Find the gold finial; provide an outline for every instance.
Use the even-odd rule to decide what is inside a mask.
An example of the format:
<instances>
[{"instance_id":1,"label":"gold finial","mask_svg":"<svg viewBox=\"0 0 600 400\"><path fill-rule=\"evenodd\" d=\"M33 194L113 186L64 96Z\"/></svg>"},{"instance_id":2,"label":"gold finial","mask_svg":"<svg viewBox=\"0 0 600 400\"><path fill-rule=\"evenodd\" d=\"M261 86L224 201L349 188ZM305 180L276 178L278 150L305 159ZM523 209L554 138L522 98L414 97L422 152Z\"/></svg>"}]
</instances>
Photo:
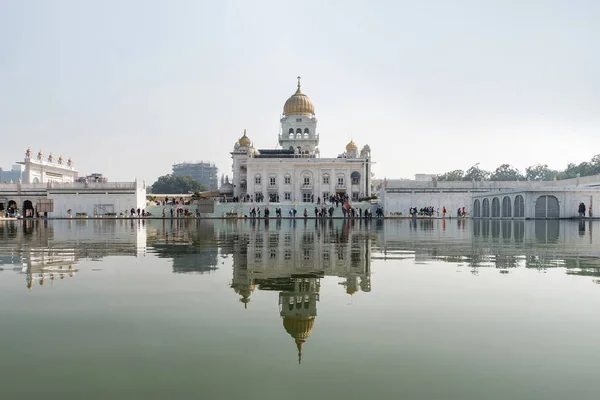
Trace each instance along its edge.
<instances>
[{"instance_id":1,"label":"gold finial","mask_svg":"<svg viewBox=\"0 0 600 400\"><path fill-rule=\"evenodd\" d=\"M301 78L299 75L297 78L298 82L297 87L298 85L298 89L300 89L301 85Z\"/></svg>"},{"instance_id":2,"label":"gold finial","mask_svg":"<svg viewBox=\"0 0 600 400\"><path fill-rule=\"evenodd\" d=\"M244 129L244 132L243 136L246 136L246 129Z\"/></svg>"},{"instance_id":3,"label":"gold finial","mask_svg":"<svg viewBox=\"0 0 600 400\"><path fill-rule=\"evenodd\" d=\"M298 352L298 364L301 364L302 352L302 346L304 342L304 340L296 339L295 341L297 346Z\"/></svg>"}]
</instances>

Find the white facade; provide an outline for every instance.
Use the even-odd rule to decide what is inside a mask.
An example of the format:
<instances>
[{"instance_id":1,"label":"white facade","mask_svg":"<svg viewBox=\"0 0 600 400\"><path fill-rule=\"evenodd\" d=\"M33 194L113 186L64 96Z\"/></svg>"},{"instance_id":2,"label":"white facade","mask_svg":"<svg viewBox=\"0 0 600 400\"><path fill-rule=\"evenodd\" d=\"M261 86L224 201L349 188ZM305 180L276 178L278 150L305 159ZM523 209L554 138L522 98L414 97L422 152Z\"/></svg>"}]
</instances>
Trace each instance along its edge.
<instances>
[{"instance_id":1,"label":"white facade","mask_svg":"<svg viewBox=\"0 0 600 400\"><path fill-rule=\"evenodd\" d=\"M26 150L24 161L19 163L24 166L23 177L22 183L45 183L54 182L63 183L74 182L77 177L77 171L74 169L72 160L70 158L65 161L61 155L57 160L51 153L45 160L43 154L40 150L36 158L32 156L31 148Z\"/></svg>"},{"instance_id":2,"label":"white facade","mask_svg":"<svg viewBox=\"0 0 600 400\"><path fill-rule=\"evenodd\" d=\"M321 158L318 147L319 137L316 118L314 114L314 107L308 97L302 93L298 82L298 90L285 103L283 116L280 121L282 133L278 137L280 149L257 149L245 133L235 144L232 154L233 196L242 201L276 202L280 203L313 202L336 194L343 195L354 201L371 195L371 159L370 148L367 144L359 151L357 145L352 141L346 145L345 151L335 158Z\"/></svg>"},{"instance_id":3,"label":"white facade","mask_svg":"<svg viewBox=\"0 0 600 400\"><path fill-rule=\"evenodd\" d=\"M106 214L127 215L131 208L138 209L144 209L146 205L146 190L145 183L136 181L123 183L79 183L68 185L55 185L47 190L47 198L53 201L54 211L47 216L62 218L75 217L79 214L85 213L88 217L101 216Z\"/></svg>"}]
</instances>

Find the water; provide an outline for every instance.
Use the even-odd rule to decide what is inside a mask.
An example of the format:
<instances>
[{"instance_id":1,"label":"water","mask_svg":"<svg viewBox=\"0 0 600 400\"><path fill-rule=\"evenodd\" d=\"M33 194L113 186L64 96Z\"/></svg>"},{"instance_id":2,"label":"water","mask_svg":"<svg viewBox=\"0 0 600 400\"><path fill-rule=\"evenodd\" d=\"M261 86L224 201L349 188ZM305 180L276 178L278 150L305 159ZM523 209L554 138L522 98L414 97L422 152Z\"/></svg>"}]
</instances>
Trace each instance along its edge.
<instances>
[{"instance_id":1,"label":"water","mask_svg":"<svg viewBox=\"0 0 600 400\"><path fill-rule=\"evenodd\" d=\"M0 391L3 399L57 398L64 399L182 399L199 398L290 399L323 398L338 399L597 399L600 386L595 372L600 364L600 284L600 240L592 235L600 230L599 222L539 221L353 221L162 221L80 220L0 223L0 305L2 333L0 341Z\"/></svg>"}]
</instances>

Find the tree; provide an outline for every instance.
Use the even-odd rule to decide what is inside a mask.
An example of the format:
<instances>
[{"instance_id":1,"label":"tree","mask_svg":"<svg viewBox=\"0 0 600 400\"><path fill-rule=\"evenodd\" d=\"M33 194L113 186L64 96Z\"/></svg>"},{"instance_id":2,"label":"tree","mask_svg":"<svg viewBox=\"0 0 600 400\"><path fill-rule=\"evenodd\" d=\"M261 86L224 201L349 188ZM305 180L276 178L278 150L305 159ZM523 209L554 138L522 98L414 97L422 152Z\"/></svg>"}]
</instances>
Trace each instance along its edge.
<instances>
[{"instance_id":1,"label":"tree","mask_svg":"<svg viewBox=\"0 0 600 400\"><path fill-rule=\"evenodd\" d=\"M472 181L489 180L491 174L487 171L483 170L479 168L479 163L478 163L473 166L469 168L466 172L465 176L463 178L464 181Z\"/></svg>"},{"instance_id":2,"label":"tree","mask_svg":"<svg viewBox=\"0 0 600 400\"><path fill-rule=\"evenodd\" d=\"M441 175L438 175L437 178L438 181L459 181L463 180L464 175L464 171L462 170L455 170L453 171L447 172Z\"/></svg>"},{"instance_id":3,"label":"tree","mask_svg":"<svg viewBox=\"0 0 600 400\"><path fill-rule=\"evenodd\" d=\"M550 169L546 164L539 164L527 167L525 171L525 175L527 179L534 181L549 181L554 179L557 175L558 171Z\"/></svg>"},{"instance_id":4,"label":"tree","mask_svg":"<svg viewBox=\"0 0 600 400\"><path fill-rule=\"evenodd\" d=\"M524 180L524 177L519 170L515 168L508 164L502 164L490 175L490 180L495 181L509 181Z\"/></svg>"},{"instance_id":5,"label":"tree","mask_svg":"<svg viewBox=\"0 0 600 400\"><path fill-rule=\"evenodd\" d=\"M159 177L157 180L152 186L152 193L159 194L187 194L191 192L207 191L206 187L191 177L169 174Z\"/></svg>"}]
</instances>

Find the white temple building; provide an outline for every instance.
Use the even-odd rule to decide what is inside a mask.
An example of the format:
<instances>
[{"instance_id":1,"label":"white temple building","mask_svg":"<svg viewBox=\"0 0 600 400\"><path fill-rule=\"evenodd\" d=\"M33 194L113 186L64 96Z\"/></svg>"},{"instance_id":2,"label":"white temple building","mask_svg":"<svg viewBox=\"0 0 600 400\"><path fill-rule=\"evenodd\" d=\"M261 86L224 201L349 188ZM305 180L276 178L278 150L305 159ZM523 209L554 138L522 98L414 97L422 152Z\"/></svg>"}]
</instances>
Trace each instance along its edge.
<instances>
[{"instance_id":1,"label":"white temple building","mask_svg":"<svg viewBox=\"0 0 600 400\"><path fill-rule=\"evenodd\" d=\"M77 177L77 172L74 168L72 159L65 160L62 156L55 158L51 152L46 160L42 151L40 151L35 158L30 148L28 148L25 154L24 161L16 163L24 166L22 183L28 184L56 182L59 183L65 183L74 182Z\"/></svg>"},{"instance_id":2,"label":"white temple building","mask_svg":"<svg viewBox=\"0 0 600 400\"><path fill-rule=\"evenodd\" d=\"M371 159L370 148L367 144L360 150L353 140L346 145L345 151L336 157L322 158L319 149L319 135L314 105L308 96L302 92L299 78L296 92L285 102L281 121L281 133L278 137L280 148L274 149L258 149L244 131L244 135L235 143L231 154L233 161L233 196L242 201L265 201L286 203L299 202L315 202L319 199L328 199L332 195L347 196L352 202L371 195Z\"/></svg>"}]
</instances>

